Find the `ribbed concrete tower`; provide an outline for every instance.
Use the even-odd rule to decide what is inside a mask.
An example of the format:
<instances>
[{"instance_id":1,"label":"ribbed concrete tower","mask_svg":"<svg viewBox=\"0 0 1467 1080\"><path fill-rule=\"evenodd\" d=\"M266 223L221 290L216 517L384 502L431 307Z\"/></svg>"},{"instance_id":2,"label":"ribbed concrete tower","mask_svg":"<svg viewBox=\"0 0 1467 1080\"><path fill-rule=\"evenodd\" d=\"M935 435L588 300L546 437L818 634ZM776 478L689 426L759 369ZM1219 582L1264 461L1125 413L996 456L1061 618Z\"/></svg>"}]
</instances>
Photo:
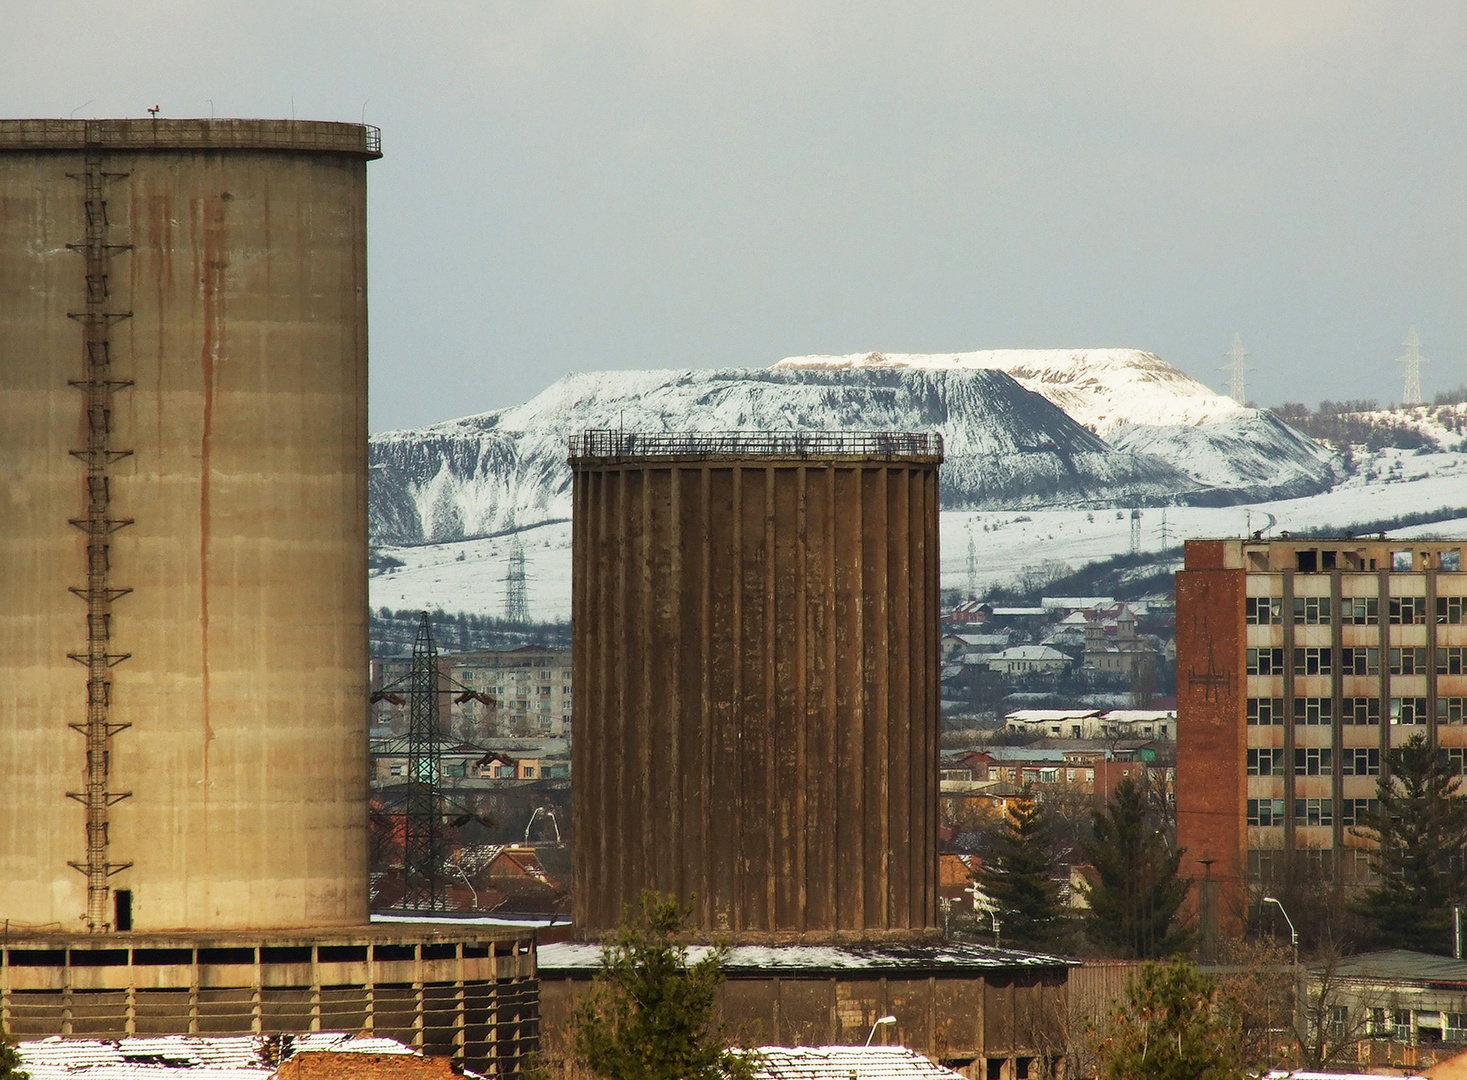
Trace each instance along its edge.
<instances>
[{"instance_id":1,"label":"ribbed concrete tower","mask_svg":"<svg viewBox=\"0 0 1467 1080\"><path fill-rule=\"evenodd\" d=\"M0 762L0 918L69 931L278 928L367 922L365 818L367 313L366 162L380 156L376 130L352 124L223 120L0 121Z\"/></svg>"},{"instance_id":2,"label":"ribbed concrete tower","mask_svg":"<svg viewBox=\"0 0 1467 1080\"><path fill-rule=\"evenodd\" d=\"M803 432L648 435L596 431L574 439L574 818L575 922L585 935L612 928L645 887L695 900L698 929L739 940L921 939L937 927L938 697L938 475L942 440L924 434Z\"/></svg>"}]
</instances>

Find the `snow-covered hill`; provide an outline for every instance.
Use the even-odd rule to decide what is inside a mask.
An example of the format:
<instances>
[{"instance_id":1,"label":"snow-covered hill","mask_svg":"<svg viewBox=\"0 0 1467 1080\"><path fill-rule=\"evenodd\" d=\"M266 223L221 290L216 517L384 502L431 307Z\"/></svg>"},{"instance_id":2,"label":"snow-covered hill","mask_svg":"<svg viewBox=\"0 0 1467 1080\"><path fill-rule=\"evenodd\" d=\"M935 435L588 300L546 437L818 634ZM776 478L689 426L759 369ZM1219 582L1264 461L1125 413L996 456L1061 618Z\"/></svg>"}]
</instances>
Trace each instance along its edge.
<instances>
[{"instance_id":1,"label":"snow-covered hill","mask_svg":"<svg viewBox=\"0 0 1467 1080\"><path fill-rule=\"evenodd\" d=\"M399 544L452 541L500 533L569 517L571 476L566 459L568 436L591 427L648 431L753 429L936 430L944 436L943 500L946 507L1022 509L1049 506L1151 505L1185 499L1211 499L1207 485L1151 455L1116 449L1039 394L1027 391L1004 372L980 367L785 368L590 373L567 376L524 405L416 430L386 433L371 439L371 512L374 544Z\"/></svg>"},{"instance_id":2,"label":"snow-covered hill","mask_svg":"<svg viewBox=\"0 0 1467 1080\"><path fill-rule=\"evenodd\" d=\"M775 369L846 371L907 369L946 371L989 369L1005 371L1026 388L1042 395L1119 449L1161 458L1203 486L1216 489L1213 503L1302 496L1326 490L1337 480L1329 452L1267 411L1243 407L1214 391L1153 354L1131 349L1083 349L1075 350L1001 350L930 354L864 354L790 357L775 364Z\"/></svg>"}]
</instances>

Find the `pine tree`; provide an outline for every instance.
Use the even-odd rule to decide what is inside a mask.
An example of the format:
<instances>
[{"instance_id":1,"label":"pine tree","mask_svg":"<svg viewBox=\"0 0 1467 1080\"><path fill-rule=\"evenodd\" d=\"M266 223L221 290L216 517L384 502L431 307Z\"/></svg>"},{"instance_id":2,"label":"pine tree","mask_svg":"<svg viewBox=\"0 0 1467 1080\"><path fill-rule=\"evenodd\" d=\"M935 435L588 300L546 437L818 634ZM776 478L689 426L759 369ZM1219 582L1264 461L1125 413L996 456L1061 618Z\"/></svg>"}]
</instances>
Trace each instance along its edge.
<instances>
[{"instance_id":1,"label":"pine tree","mask_svg":"<svg viewBox=\"0 0 1467 1080\"><path fill-rule=\"evenodd\" d=\"M1414 735L1405 745L1387 751L1388 768L1378 780L1379 809L1367 817L1365 827L1354 831L1377 842L1371 865L1380 878L1355 910L1375 925L1379 945L1446 954L1452 948L1452 905L1462 903L1467 887L1467 796L1460 793L1460 778L1422 735Z\"/></svg>"},{"instance_id":2,"label":"pine tree","mask_svg":"<svg viewBox=\"0 0 1467 1080\"><path fill-rule=\"evenodd\" d=\"M976 883L996 909L1004 943L1032 947L1044 946L1063 948L1068 934L1062 912L1059 886L1053 879L1055 864L1053 842L1044 812L1027 787L1021 796L1010 801L989 855L975 877Z\"/></svg>"},{"instance_id":3,"label":"pine tree","mask_svg":"<svg viewBox=\"0 0 1467 1080\"><path fill-rule=\"evenodd\" d=\"M1219 1006L1216 982L1189 964L1178 962L1167 965L1144 964L1129 982L1123 1000L1118 1002L1107 1027L1090 1026L1091 1048L1097 1060L1100 1080L1242 1080L1245 1074L1239 1063L1241 1040L1238 1024Z\"/></svg>"},{"instance_id":4,"label":"pine tree","mask_svg":"<svg viewBox=\"0 0 1467 1080\"><path fill-rule=\"evenodd\" d=\"M1128 776L1118 784L1105 811L1093 815L1093 838L1081 846L1099 876L1099 883L1084 889L1088 903L1087 928L1095 943L1128 957L1147 959L1174 954L1190 946L1191 933L1172 925L1190 887L1190 880L1177 877L1184 849L1172 850L1163 829L1148 808L1145 792Z\"/></svg>"},{"instance_id":5,"label":"pine tree","mask_svg":"<svg viewBox=\"0 0 1467 1080\"><path fill-rule=\"evenodd\" d=\"M688 964L688 948L678 940L689 914L673 899L645 890L640 914L630 913L602 950L602 967L588 996L577 1006L572 1023L572 1042L576 1054L593 1073L609 1080L750 1080L759 1062L757 1055L729 1051L716 1020L716 996L728 954L728 946L717 946L696 963Z\"/></svg>"},{"instance_id":6,"label":"pine tree","mask_svg":"<svg viewBox=\"0 0 1467 1080\"><path fill-rule=\"evenodd\" d=\"M29 1074L21 1069L22 1061L20 1054L13 1044L0 1033L0 1080L29 1080Z\"/></svg>"}]
</instances>

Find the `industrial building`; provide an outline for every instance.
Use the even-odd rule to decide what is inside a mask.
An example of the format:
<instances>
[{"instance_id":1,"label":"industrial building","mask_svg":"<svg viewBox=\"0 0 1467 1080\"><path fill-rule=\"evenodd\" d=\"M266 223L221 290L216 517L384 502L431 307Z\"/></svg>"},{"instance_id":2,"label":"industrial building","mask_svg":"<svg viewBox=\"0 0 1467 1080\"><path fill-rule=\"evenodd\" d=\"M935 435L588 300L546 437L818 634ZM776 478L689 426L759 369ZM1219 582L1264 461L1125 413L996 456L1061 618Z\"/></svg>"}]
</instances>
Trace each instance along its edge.
<instances>
[{"instance_id":1,"label":"industrial building","mask_svg":"<svg viewBox=\"0 0 1467 1080\"><path fill-rule=\"evenodd\" d=\"M733 1034L793 1044L866 1040L876 1019L893 1016L889 1038L964 1068L966 1075L1009 1080L1047 1073L1063 1054L1069 961L942 940L938 911L939 759L938 472L943 446L938 435L824 431L645 433L593 430L573 439L573 660L576 709L572 764L575 941L545 946L545 1051L552 1060L566 1050L563 1026L600 962L595 940L652 889L691 905L693 938L731 941L734 947L722 1007Z\"/></svg>"},{"instance_id":2,"label":"industrial building","mask_svg":"<svg viewBox=\"0 0 1467 1080\"><path fill-rule=\"evenodd\" d=\"M362 997L365 1020L377 989L393 988L419 1041L443 1025L427 1013L447 1007L452 1047L494 1072L533 1042L532 942L488 933L447 943L404 929L389 941L367 924L367 313L366 168L380 153L379 132L364 125L273 120L154 120L0 120L0 660L0 911L8 936L0 955L0 1013L7 1028L27 1017L28 1033L72 1034L88 1008L96 1031L261 1031L261 1025L319 1025L328 987ZM475 1035L513 1017L518 1036L500 1045ZM273 993L304 995L302 1011L270 1013ZM488 1000L489 1023L467 1020L465 994ZM236 1002L216 1015L217 993Z\"/></svg>"},{"instance_id":3,"label":"industrial building","mask_svg":"<svg viewBox=\"0 0 1467 1080\"><path fill-rule=\"evenodd\" d=\"M1362 539L1188 540L1184 568L1177 576L1178 680L1177 761L1178 840L1190 862L1206 864L1220 926L1235 923L1245 915L1250 885L1262 886L1292 859L1310 859L1329 880L1348 885L1370 880L1368 842L1351 831L1374 800L1387 751L1421 733L1460 769L1466 750L1467 573L1462 572L1463 541Z\"/></svg>"},{"instance_id":4,"label":"industrial building","mask_svg":"<svg viewBox=\"0 0 1467 1080\"><path fill-rule=\"evenodd\" d=\"M572 759L576 927L586 934L613 928L646 887L695 902L699 930L793 937L921 938L936 931L938 695L938 468L943 450L937 435L819 432L645 434L592 431L573 440L573 662L577 709Z\"/></svg>"}]
</instances>

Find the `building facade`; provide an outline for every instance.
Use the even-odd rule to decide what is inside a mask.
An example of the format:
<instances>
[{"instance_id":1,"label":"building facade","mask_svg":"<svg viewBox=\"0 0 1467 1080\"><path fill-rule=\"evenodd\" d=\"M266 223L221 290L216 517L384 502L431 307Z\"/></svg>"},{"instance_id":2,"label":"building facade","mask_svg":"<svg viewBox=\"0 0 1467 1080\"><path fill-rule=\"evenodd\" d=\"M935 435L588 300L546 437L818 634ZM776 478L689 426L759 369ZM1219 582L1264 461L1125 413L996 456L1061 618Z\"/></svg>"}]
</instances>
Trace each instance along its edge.
<instances>
[{"instance_id":1,"label":"building facade","mask_svg":"<svg viewBox=\"0 0 1467 1080\"><path fill-rule=\"evenodd\" d=\"M439 655L441 706L447 733L469 740L497 737L566 737L571 731L573 697L571 651L524 645L520 649ZM406 731L408 711L406 690L386 695L374 703L373 726ZM372 659L372 689L390 688L406 677L412 665L410 656ZM493 698L493 707L459 692L464 686Z\"/></svg>"},{"instance_id":2,"label":"building facade","mask_svg":"<svg viewBox=\"0 0 1467 1080\"><path fill-rule=\"evenodd\" d=\"M1388 750L1422 734L1460 769L1467 749L1467 622L1467 574L1462 573L1461 552L1467 541L1234 539L1187 541L1185 567L1178 575L1178 838L1190 862L1206 862L1212 880L1233 898L1218 909L1223 920L1240 917L1248 882L1266 882L1294 858L1312 859L1327 878L1347 884L1369 881L1369 842L1353 832L1373 803Z\"/></svg>"}]
</instances>

